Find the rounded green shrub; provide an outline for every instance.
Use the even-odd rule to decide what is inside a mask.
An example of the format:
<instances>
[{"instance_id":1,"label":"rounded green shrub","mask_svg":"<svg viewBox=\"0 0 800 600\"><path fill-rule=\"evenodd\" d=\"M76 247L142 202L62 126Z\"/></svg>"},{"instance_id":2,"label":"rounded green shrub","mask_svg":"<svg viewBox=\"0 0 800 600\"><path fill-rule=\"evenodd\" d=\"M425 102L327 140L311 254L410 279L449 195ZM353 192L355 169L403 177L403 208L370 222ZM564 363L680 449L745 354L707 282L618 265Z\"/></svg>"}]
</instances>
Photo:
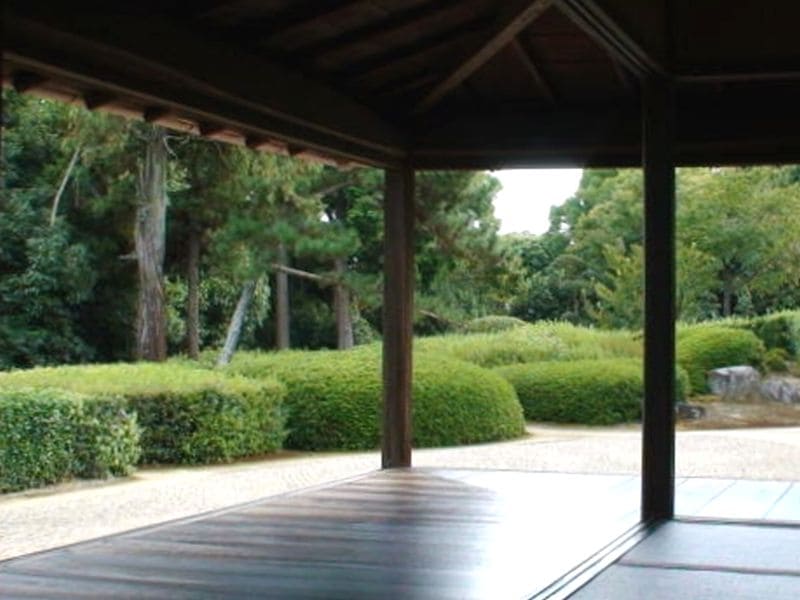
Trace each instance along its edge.
<instances>
[{"instance_id":1,"label":"rounded green shrub","mask_svg":"<svg viewBox=\"0 0 800 600\"><path fill-rule=\"evenodd\" d=\"M0 493L56 483L74 477L100 477L129 474L140 455L139 432L135 415L125 410L123 399L116 397L93 398L82 394L55 389L3 388L0 392Z\"/></svg>"},{"instance_id":2,"label":"rounded green shrub","mask_svg":"<svg viewBox=\"0 0 800 600\"><path fill-rule=\"evenodd\" d=\"M532 420L595 425L605 425L633 421L640 418L643 395L643 369L641 361L636 359L606 359L602 360L552 361L507 366L495 369L496 373L507 379L514 387L523 407L526 419ZM676 400L683 400L688 392L688 376L681 368L676 373Z\"/></svg>"},{"instance_id":3,"label":"rounded green shrub","mask_svg":"<svg viewBox=\"0 0 800 600\"><path fill-rule=\"evenodd\" d=\"M475 333L495 333L508 330L527 325L526 321L512 316L494 315L490 315L471 320L461 326L461 332L466 334Z\"/></svg>"},{"instance_id":4,"label":"rounded green shrub","mask_svg":"<svg viewBox=\"0 0 800 600\"><path fill-rule=\"evenodd\" d=\"M750 322L750 329L763 341L766 348L783 350L787 354L787 358L800 356L800 311L784 311L776 313L753 318Z\"/></svg>"},{"instance_id":5,"label":"rounded green shrub","mask_svg":"<svg viewBox=\"0 0 800 600\"><path fill-rule=\"evenodd\" d=\"M275 376L287 387L288 436L285 443L288 448L311 450L346 449L370 449L379 446L382 394L379 346L369 346L347 351L287 352L269 354L239 353L229 368L248 377ZM413 414L413 442L416 447L466 444L513 438L525 432L521 408L512 387L490 371L454 359L417 352L414 357Z\"/></svg>"},{"instance_id":6,"label":"rounded green shrub","mask_svg":"<svg viewBox=\"0 0 800 600\"><path fill-rule=\"evenodd\" d=\"M542 360L555 360L566 357L567 348L563 341L551 332L531 326L524 326L501 332L463 335L459 334L451 334L440 336L434 336L417 340L416 346L422 353L446 356L488 368L510 364L530 362Z\"/></svg>"},{"instance_id":7,"label":"rounded green shrub","mask_svg":"<svg viewBox=\"0 0 800 600\"><path fill-rule=\"evenodd\" d=\"M253 380L171 363L163 364L139 363L72 367L44 368L0 374L0 385L47 387L75 391L97 399L111 395L122 397L127 408L136 413L142 432L142 463L183 463L192 464L229 461L235 458L265 453L279 449L285 434L282 404L286 389L274 379ZM103 415L98 413L98 421L102 421Z\"/></svg>"},{"instance_id":8,"label":"rounded green shrub","mask_svg":"<svg viewBox=\"0 0 800 600\"><path fill-rule=\"evenodd\" d=\"M677 363L688 372L693 393L703 393L708 391L706 377L708 371L717 368L738 365L762 366L764 357L764 345L755 334L747 330L715 326L687 328L677 338Z\"/></svg>"},{"instance_id":9,"label":"rounded green shrub","mask_svg":"<svg viewBox=\"0 0 800 600\"><path fill-rule=\"evenodd\" d=\"M788 371L789 365L788 366L789 355L787 351L782 348L771 348L765 353L764 365L767 370L771 372L784 372Z\"/></svg>"},{"instance_id":10,"label":"rounded green shrub","mask_svg":"<svg viewBox=\"0 0 800 600\"><path fill-rule=\"evenodd\" d=\"M484 367L496 367L511 364L555 360L598 359L624 357L642 357L642 343L631 332L623 330L602 330L576 326L568 323L540 322L494 333L452 334L422 338L416 341L416 346L420 351L449 356Z\"/></svg>"}]
</instances>

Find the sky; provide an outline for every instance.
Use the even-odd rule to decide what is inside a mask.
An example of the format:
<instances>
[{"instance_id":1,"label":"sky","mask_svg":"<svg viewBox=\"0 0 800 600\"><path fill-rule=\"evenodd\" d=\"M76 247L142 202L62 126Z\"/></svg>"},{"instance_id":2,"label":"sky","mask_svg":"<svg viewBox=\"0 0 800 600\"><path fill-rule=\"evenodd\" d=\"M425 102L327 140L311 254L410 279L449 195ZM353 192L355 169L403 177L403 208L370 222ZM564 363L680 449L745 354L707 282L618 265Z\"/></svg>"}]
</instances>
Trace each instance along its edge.
<instances>
[{"instance_id":1,"label":"sky","mask_svg":"<svg viewBox=\"0 0 800 600\"><path fill-rule=\"evenodd\" d=\"M521 169L495 171L491 174L501 181L503 188L496 196L494 204L496 217L501 220L500 234L516 232L544 233L549 227L549 213L551 206L562 204L567 199L577 190L582 171L578 169Z\"/></svg>"}]
</instances>

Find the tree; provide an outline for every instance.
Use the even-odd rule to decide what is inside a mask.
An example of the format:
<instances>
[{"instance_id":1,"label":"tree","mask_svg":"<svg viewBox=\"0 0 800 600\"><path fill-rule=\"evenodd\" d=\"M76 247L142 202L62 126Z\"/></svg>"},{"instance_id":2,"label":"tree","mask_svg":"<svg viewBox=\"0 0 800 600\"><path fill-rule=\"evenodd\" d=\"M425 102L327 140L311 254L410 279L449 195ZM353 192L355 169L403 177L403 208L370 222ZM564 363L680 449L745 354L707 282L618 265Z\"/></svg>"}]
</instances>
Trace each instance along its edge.
<instances>
[{"instance_id":1,"label":"tree","mask_svg":"<svg viewBox=\"0 0 800 600\"><path fill-rule=\"evenodd\" d=\"M681 245L688 245L706 257L717 269L714 290L719 299L719 314L725 317L735 313L748 314L756 311L753 298L757 297L762 310L776 302L776 292L787 285L796 286L800 281L800 249L797 241L800 237L800 184L782 185L773 168L753 168L697 169L680 172L679 183L678 233Z\"/></svg>"},{"instance_id":2,"label":"tree","mask_svg":"<svg viewBox=\"0 0 800 600\"><path fill-rule=\"evenodd\" d=\"M167 359L167 336L166 303L164 284L164 269L167 197L167 158L166 133L161 127L151 126L144 129L145 145L145 154L140 170L135 228L134 227L135 254L138 268L139 282L135 352L136 358L141 360L162 361Z\"/></svg>"}]
</instances>

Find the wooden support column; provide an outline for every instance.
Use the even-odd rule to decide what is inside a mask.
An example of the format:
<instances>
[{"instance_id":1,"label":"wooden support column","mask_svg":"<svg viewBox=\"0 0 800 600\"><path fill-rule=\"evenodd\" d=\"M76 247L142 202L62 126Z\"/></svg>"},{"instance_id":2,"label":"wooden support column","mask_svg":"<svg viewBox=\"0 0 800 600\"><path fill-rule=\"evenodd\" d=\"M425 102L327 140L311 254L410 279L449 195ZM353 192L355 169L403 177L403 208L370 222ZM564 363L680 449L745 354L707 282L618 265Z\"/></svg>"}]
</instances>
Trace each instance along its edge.
<instances>
[{"instance_id":1,"label":"wooden support column","mask_svg":"<svg viewBox=\"0 0 800 600\"><path fill-rule=\"evenodd\" d=\"M383 353L383 419L382 468L411 467L411 421L412 341L414 272L413 234L414 230L414 172L412 168L405 167L398 169L387 169L385 174L384 239Z\"/></svg>"},{"instance_id":2,"label":"wooden support column","mask_svg":"<svg viewBox=\"0 0 800 600\"><path fill-rule=\"evenodd\" d=\"M643 411L642 520L669 519L674 515L675 414L674 409L675 387L675 271L675 174L673 154L674 122L674 101L672 83L657 74L642 79L644 200L645 224L645 322L644 375L645 397Z\"/></svg>"}]
</instances>

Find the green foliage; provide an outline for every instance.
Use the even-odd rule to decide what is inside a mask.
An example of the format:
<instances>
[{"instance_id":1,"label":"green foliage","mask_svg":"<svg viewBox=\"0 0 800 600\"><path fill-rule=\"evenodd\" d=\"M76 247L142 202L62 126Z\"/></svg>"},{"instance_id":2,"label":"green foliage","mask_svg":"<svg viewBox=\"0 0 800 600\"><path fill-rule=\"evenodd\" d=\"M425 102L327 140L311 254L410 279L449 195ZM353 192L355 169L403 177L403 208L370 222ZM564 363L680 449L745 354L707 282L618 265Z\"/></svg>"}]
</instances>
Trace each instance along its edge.
<instances>
[{"instance_id":1,"label":"green foliage","mask_svg":"<svg viewBox=\"0 0 800 600\"><path fill-rule=\"evenodd\" d=\"M632 333L624 330L607 331L575 326L568 323L549 323L543 322L494 333L438 336L418 339L416 346L421 350L452 357L484 367L493 367L517 363L556 360L567 360L641 356L641 342L635 339Z\"/></svg>"},{"instance_id":2,"label":"green foliage","mask_svg":"<svg viewBox=\"0 0 800 600\"><path fill-rule=\"evenodd\" d=\"M151 364L142 363L78 367L44 368L0 374L0 385L8 387L24 386L54 388L82 393L95 398L113 395L123 397L128 410L135 412L142 430L142 463L204 463L229 461L235 458L269 452L280 448L285 433L281 404L285 391L282 385L268 378L257 381L189 367L179 364Z\"/></svg>"},{"instance_id":3,"label":"green foliage","mask_svg":"<svg viewBox=\"0 0 800 600\"><path fill-rule=\"evenodd\" d=\"M333 449L368 449L377 447L380 440L381 393L380 348L374 345L360 347L350 351L283 352L272 354L242 353L236 356L230 368L236 372L251 377L276 377L287 386L288 433L286 447L310 450ZM524 430L520 406L511 387L491 372L462 362L428 353L416 353L414 360L413 417L414 445L418 447L464 444L511 438L522 434Z\"/></svg>"},{"instance_id":4,"label":"green foliage","mask_svg":"<svg viewBox=\"0 0 800 600\"><path fill-rule=\"evenodd\" d=\"M91 350L78 335L77 326L80 309L91 293L94 280L86 246L71 242L69 229L62 221L51 227L47 227L44 214L34 210L26 200L17 195L0 198L0 330L0 369L86 360L91 357Z\"/></svg>"},{"instance_id":5,"label":"green foliage","mask_svg":"<svg viewBox=\"0 0 800 600\"><path fill-rule=\"evenodd\" d=\"M789 354L782 348L771 348L765 353L764 364L766 370L770 372L787 372L789 367L788 364Z\"/></svg>"},{"instance_id":6,"label":"green foliage","mask_svg":"<svg viewBox=\"0 0 800 600\"><path fill-rule=\"evenodd\" d=\"M783 311L750 319L749 328L763 341L767 349L779 349L785 351L788 357L800 357L800 311Z\"/></svg>"},{"instance_id":7,"label":"green foliage","mask_svg":"<svg viewBox=\"0 0 800 600\"><path fill-rule=\"evenodd\" d=\"M764 343L750 331L721 326L699 325L678 329L677 344L677 363L689 373L691 388L694 393L703 393L707 391L706 373L710 370L727 366L742 365L762 366L764 357Z\"/></svg>"},{"instance_id":8,"label":"green foliage","mask_svg":"<svg viewBox=\"0 0 800 600\"><path fill-rule=\"evenodd\" d=\"M521 319L514 317L499 315L490 315L472 320L464 324L461 328L461 332L466 334L477 333L494 333L508 330L527 325L527 323Z\"/></svg>"},{"instance_id":9,"label":"green foliage","mask_svg":"<svg viewBox=\"0 0 800 600\"><path fill-rule=\"evenodd\" d=\"M509 381L514 387L522 405L527 420L604 425L632 421L640 418L643 395L643 368L641 360L626 358L595 360L557 361L511 365L493 370ZM690 392L688 374L681 367L676 372L676 401L683 401Z\"/></svg>"},{"instance_id":10,"label":"green foliage","mask_svg":"<svg viewBox=\"0 0 800 600\"><path fill-rule=\"evenodd\" d=\"M55 483L74 477L105 477L111 475L124 475L130 472L140 455L139 435L140 431L134 415L125 409L123 399L114 396L94 397L58 389L4 388L0 389L0 493Z\"/></svg>"},{"instance_id":11,"label":"green foliage","mask_svg":"<svg viewBox=\"0 0 800 600\"><path fill-rule=\"evenodd\" d=\"M513 384L522 405L527 420L605 425L636 420L641 416L641 405L643 394L643 373L640 361L628 359L605 360L556 361L515 365L500 368L495 371Z\"/></svg>"}]
</instances>

